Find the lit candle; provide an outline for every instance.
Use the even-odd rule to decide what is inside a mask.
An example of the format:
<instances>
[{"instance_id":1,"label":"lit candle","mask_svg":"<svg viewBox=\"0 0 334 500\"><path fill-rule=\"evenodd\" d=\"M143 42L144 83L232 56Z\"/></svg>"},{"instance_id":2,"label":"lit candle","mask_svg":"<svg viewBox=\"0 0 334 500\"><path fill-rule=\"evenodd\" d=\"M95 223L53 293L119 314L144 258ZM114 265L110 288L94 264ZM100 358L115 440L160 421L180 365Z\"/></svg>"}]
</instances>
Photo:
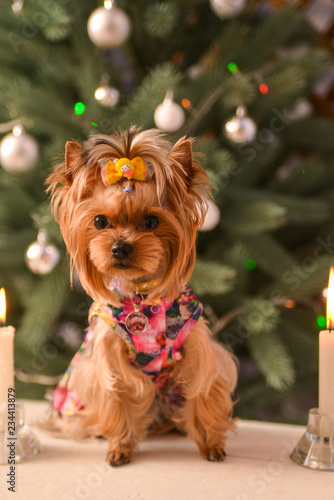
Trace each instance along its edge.
<instances>
[{"instance_id":1,"label":"lit candle","mask_svg":"<svg viewBox=\"0 0 334 500\"><path fill-rule=\"evenodd\" d=\"M15 329L11 326L5 327L6 317L6 305L5 292L3 288L1 288L0 293L0 368L0 405L8 402L8 390L10 387L14 387L14 351L13 347L14 341L14 335Z\"/></svg>"},{"instance_id":2,"label":"lit candle","mask_svg":"<svg viewBox=\"0 0 334 500\"><path fill-rule=\"evenodd\" d=\"M332 265L330 272L327 300L327 330L320 332L319 339L319 411L323 414L334 414L334 330L333 332L334 324L334 268Z\"/></svg>"}]
</instances>

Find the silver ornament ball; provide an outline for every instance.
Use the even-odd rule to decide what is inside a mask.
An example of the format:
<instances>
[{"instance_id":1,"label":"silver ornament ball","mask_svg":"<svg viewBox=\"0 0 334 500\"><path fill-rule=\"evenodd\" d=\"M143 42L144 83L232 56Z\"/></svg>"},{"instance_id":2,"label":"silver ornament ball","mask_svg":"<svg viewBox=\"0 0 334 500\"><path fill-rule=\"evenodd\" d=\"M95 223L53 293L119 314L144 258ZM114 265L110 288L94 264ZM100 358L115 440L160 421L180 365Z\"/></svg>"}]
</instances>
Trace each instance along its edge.
<instances>
[{"instance_id":1,"label":"silver ornament ball","mask_svg":"<svg viewBox=\"0 0 334 500\"><path fill-rule=\"evenodd\" d=\"M57 248L53 244L48 243L46 231L44 230L40 230L37 237L37 241L36 241L29 246L26 251L25 260L30 270L37 274L46 274L52 271L55 267L59 261L60 256Z\"/></svg>"},{"instance_id":2,"label":"silver ornament ball","mask_svg":"<svg viewBox=\"0 0 334 500\"><path fill-rule=\"evenodd\" d=\"M83 287L78 273L76 267L75 269L74 267L72 276L73 286L76 291L81 293L85 293L85 291Z\"/></svg>"},{"instance_id":3,"label":"silver ornament ball","mask_svg":"<svg viewBox=\"0 0 334 500\"><path fill-rule=\"evenodd\" d=\"M199 228L200 231L210 231L214 229L218 224L220 220L220 211L218 207L215 203L210 200L207 200L208 206L208 210L203 223Z\"/></svg>"},{"instance_id":4,"label":"silver ornament ball","mask_svg":"<svg viewBox=\"0 0 334 500\"><path fill-rule=\"evenodd\" d=\"M174 102L171 97L166 97L162 103L155 108L154 117L154 121L157 127L161 130L165 132L175 132L181 128L185 120L185 114L181 106Z\"/></svg>"},{"instance_id":5,"label":"silver ornament ball","mask_svg":"<svg viewBox=\"0 0 334 500\"><path fill-rule=\"evenodd\" d=\"M129 38L131 31L131 22L127 14L122 10L112 5L112 8L99 7L93 11L88 20L87 29L89 37L96 46L100 48L113 48L121 45Z\"/></svg>"},{"instance_id":6,"label":"silver ornament ball","mask_svg":"<svg viewBox=\"0 0 334 500\"><path fill-rule=\"evenodd\" d=\"M210 4L211 8L215 14L219 17L230 17L238 15L244 8L246 4L246 0L210 0Z\"/></svg>"},{"instance_id":7,"label":"silver ornament ball","mask_svg":"<svg viewBox=\"0 0 334 500\"><path fill-rule=\"evenodd\" d=\"M81 329L76 323L72 322L62 322L59 326L56 333L57 335L57 339L60 339L62 344L69 347L74 350L78 349L82 343L82 337L81 333L82 333Z\"/></svg>"},{"instance_id":8,"label":"silver ornament ball","mask_svg":"<svg viewBox=\"0 0 334 500\"><path fill-rule=\"evenodd\" d=\"M107 85L105 85L98 87L95 91L95 98L102 106L112 108L118 103L120 94L118 90L115 88L111 87Z\"/></svg>"},{"instance_id":9,"label":"silver ornament ball","mask_svg":"<svg viewBox=\"0 0 334 500\"><path fill-rule=\"evenodd\" d=\"M255 138L257 134L257 126L255 122L246 114L246 110L243 106L239 106L236 113L236 116L233 117L225 124L224 129L225 135L232 141L236 143L243 143L252 142Z\"/></svg>"},{"instance_id":10,"label":"silver ornament ball","mask_svg":"<svg viewBox=\"0 0 334 500\"><path fill-rule=\"evenodd\" d=\"M37 165L39 156L39 149L38 144L33 137L23 132L22 126L15 126L13 132L8 134L1 140L0 147L0 163L5 170L11 173L23 173L29 171Z\"/></svg>"}]
</instances>

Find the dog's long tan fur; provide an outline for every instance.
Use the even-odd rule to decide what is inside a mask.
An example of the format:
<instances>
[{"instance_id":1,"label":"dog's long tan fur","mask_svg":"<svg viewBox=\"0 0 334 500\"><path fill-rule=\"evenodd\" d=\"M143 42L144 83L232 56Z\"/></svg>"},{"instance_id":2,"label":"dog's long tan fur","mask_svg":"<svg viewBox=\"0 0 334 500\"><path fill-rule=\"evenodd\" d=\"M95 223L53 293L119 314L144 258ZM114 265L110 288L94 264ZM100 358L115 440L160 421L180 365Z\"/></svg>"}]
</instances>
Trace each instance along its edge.
<instances>
[{"instance_id":1,"label":"dog's long tan fur","mask_svg":"<svg viewBox=\"0 0 334 500\"><path fill-rule=\"evenodd\" d=\"M112 279L117 275L124 293L133 294L135 284L156 279L159 283L146 293L145 300L153 301L163 296L174 299L179 295L182 285L189 279L194 266L196 233L206 214L210 183L204 171L193 157L191 148L192 140L181 139L172 147L158 130L141 131L133 126L129 131L116 133L110 136L94 135L83 146L72 142L67 143L65 161L57 166L48 178L52 207L58 221L72 261L88 294L96 300L103 300L118 306L119 298L110 289ZM235 422L231 417L233 404L230 396L236 386L237 372L233 356L213 339L205 320L201 318L185 340L182 348L183 360L175 366L175 377L186 403L179 409L166 407L159 401L157 388L149 377L129 363L125 342L98 317L91 322L94 336L71 373L69 385L77 392L85 407L72 417L61 417L58 421L63 434L74 437L104 435L109 441L107 460L112 466L128 462L138 443L150 429L160 430L173 426L186 433L196 441L202 455L210 460L221 461L224 457L226 430L233 429ZM144 182L124 179L106 188L101 180L99 159L108 158L133 158L139 155L150 165L149 178ZM132 244L131 268L122 270L116 268L111 255L111 246L120 239ZM158 216L161 224L154 231L146 232L139 229L140 220L147 213ZM104 214L113 224L113 230L98 231L93 224L94 216ZM132 186L131 196L124 195L124 186Z\"/></svg>"}]
</instances>

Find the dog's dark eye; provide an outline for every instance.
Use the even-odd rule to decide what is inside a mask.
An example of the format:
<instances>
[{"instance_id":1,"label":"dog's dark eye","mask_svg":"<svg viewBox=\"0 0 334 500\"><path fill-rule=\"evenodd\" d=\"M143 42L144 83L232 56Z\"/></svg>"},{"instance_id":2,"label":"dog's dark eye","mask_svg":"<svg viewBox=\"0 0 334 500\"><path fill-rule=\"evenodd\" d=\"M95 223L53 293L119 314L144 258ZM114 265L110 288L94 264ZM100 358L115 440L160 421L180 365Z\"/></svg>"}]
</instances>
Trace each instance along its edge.
<instances>
[{"instance_id":1,"label":"dog's dark eye","mask_svg":"<svg viewBox=\"0 0 334 500\"><path fill-rule=\"evenodd\" d=\"M99 230L102 230L109 226L109 223L107 217L103 215L96 215L94 219L94 223L95 227Z\"/></svg>"},{"instance_id":2,"label":"dog's dark eye","mask_svg":"<svg viewBox=\"0 0 334 500\"><path fill-rule=\"evenodd\" d=\"M159 225L159 219L157 216L151 215L147 215L143 220L141 226L146 229L151 230L156 229Z\"/></svg>"}]
</instances>

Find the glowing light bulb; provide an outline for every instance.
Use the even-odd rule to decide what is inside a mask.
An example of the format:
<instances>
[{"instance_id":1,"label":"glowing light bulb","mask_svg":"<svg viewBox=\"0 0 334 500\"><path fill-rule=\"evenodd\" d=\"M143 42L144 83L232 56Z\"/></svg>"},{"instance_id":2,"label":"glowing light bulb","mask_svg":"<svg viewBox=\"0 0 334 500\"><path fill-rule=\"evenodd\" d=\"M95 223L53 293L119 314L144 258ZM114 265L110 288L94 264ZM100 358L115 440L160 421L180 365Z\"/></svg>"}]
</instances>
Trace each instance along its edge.
<instances>
[{"instance_id":1,"label":"glowing light bulb","mask_svg":"<svg viewBox=\"0 0 334 500\"><path fill-rule=\"evenodd\" d=\"M239 69L236 63L232 62L229 62L227 66L228 70L232 73L238 72L239 70Z\"/></svg>"},{"instance_id":2,"label":"glowing light bulb","mask_svg":"<svg viewBox=\"0 0 334 500\"><path fill-rule=\"evenodd\" d=\"M185 98L183 99L182 99L181 103L183 107L187 109L191 108L191 101L189 99Z\"/></svg>"},{"instance_id":3,"label":"glowing light bulb","mask_svg":"<svg viewBox=\"0 0 334 500\"><path fill-rule=\"evenodd\" d=\"M250 259L247 259L244 263L247 269L250 270L254 270L257 266L257 262L253 259L249 258Z\"/></svg>"},{"instance_id":4,"label":"glowing light bulb","mask_svg":"<svg viewBox=\"0 0 334 500\"><path fill-rule=\"evenodd\" d=\"M260 89L261 94L266 95L264 94L268 94L269 90L268 84L267 86L265 83L261 83L259 86L259 91Z\"/></svg>"},{"instance_id":5,"label":"glowing light bulb","mask_svg":"<svg viewBox=\"0 0 334 500\"><path fill-rule=\"evenodd\" d=\"M79 115L79 114L83 114L85 110L85 105L83 103L79 102L77 102L74 107L74 109L75 113Z\"/></svg>"}]
</instances>

